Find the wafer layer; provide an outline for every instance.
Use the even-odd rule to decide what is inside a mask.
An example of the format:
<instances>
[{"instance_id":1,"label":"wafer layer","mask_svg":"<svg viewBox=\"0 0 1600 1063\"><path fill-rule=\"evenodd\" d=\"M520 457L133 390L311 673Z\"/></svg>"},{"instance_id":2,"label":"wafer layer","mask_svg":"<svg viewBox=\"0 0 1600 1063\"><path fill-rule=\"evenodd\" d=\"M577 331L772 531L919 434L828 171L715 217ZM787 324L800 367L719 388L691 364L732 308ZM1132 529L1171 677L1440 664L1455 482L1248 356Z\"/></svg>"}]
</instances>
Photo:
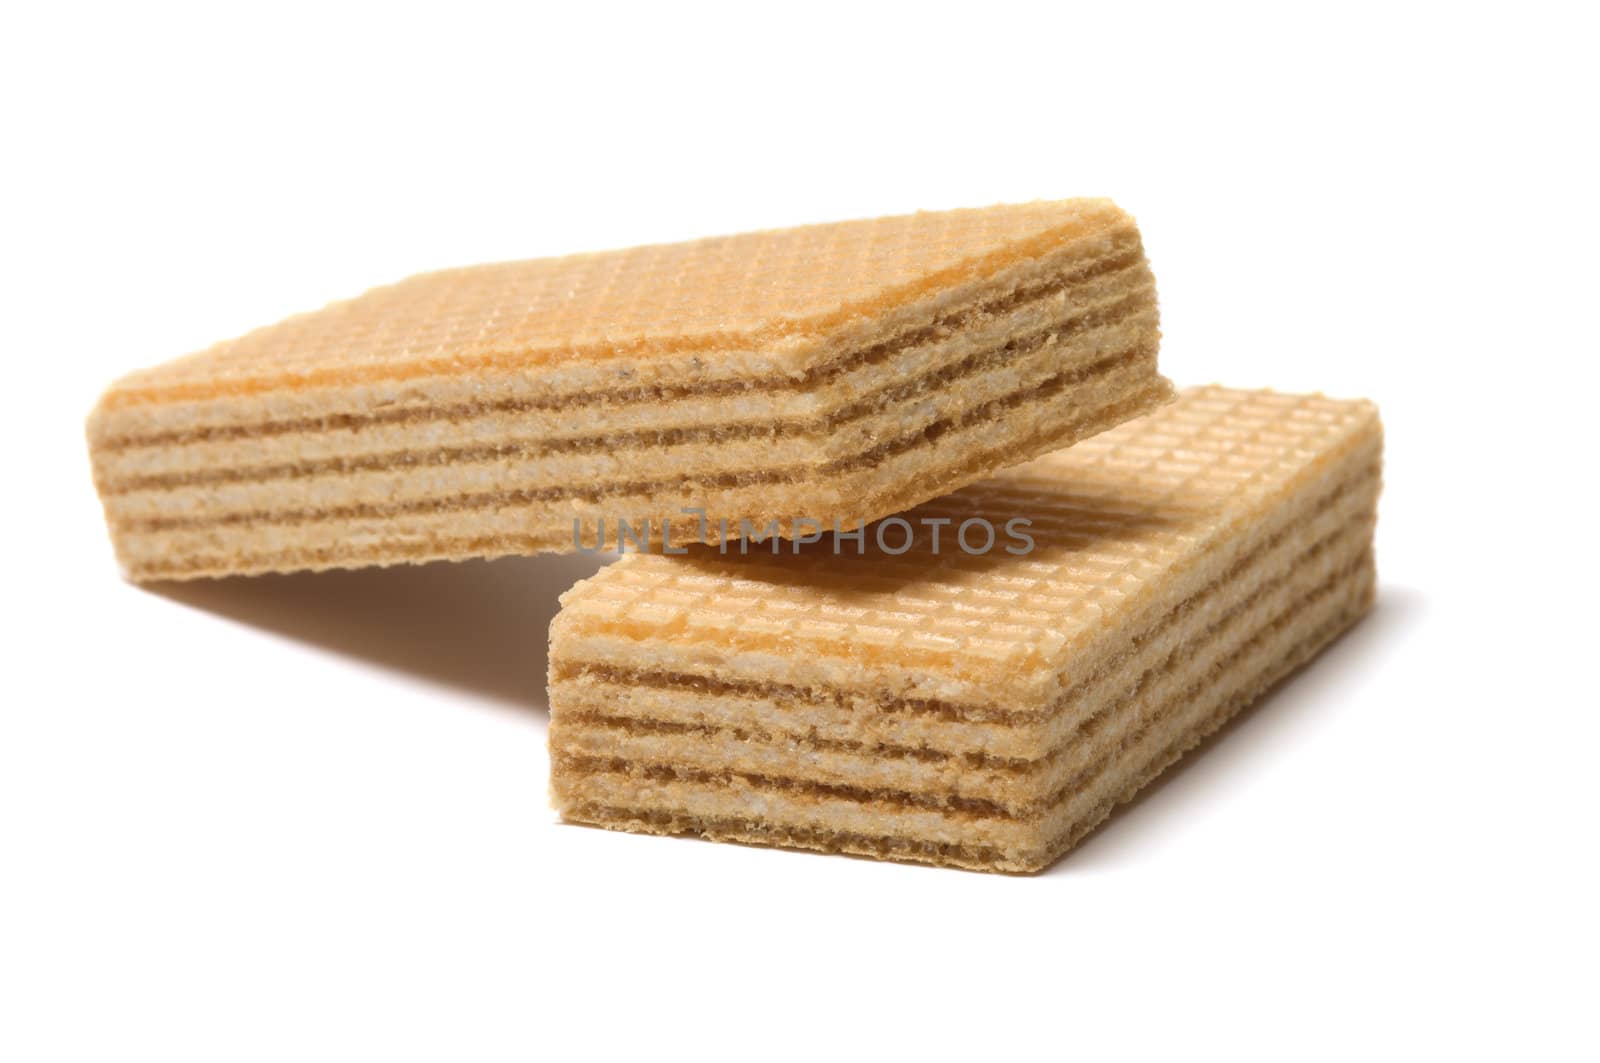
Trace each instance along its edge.
<instances>
[{"instance_id":1,"label":"wafer layer","mask_svg":"<svg viewBox=\"0 0 1600 1063\"><path fill-rule=\"evenodd\" d=\"M917 509L908 519L990 520L1031 519L1035 548L1024 556L934 551L926 540L899 557L875 549L834 557L825 545L780 556L724 557L709 548L683 558L629 557L571 591L551 632L552 790L563 815L580 822L1014 871L1044 867L1177 756L1346 627L1369 605L1373 589L1372 541L1382 444L1375 410L1363 403L1202 388L1161 411Z\"/></svg>"},{"instance_id":2,"label":"wafer layer","mask_svg":"<svg viewBox=\"0 0 1600 1063\"><path fill-rule=\"evenodd\" d=\"M670 523L673 541L715 540L742 520L791 532L796 517L848 527L930 498L1002 467L1089 436L1166 401L1171 391L1156 369L1158 326L1153 283L1134 222L1106 200L1081 200L856 222L423 275L120 380L100 402L89 425L94 471L119 555L133 578L156 579L574 549L575 534L592 544L602 522Z\"/></svg>"}]
</instances>

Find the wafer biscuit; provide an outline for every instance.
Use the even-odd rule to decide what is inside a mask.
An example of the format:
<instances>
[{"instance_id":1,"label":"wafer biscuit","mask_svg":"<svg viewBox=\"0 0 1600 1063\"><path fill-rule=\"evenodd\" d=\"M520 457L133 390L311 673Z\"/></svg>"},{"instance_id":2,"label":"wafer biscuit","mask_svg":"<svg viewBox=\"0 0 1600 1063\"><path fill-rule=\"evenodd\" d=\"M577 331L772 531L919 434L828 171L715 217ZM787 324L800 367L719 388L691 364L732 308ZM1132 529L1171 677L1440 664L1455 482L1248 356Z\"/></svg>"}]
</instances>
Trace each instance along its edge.
<instances>
[{"instance_id":1,"label":"wafer biscuit","mask_svg":"<svg viewBox=\"0 0 1600 1063\"><path fill-rule=\"evenodd\" d=\"M1171 396L1156 368L1158 326L1154 287L1134 221L1107 200L1075 200L886 218L425 274L123 378L102 399L88 422L94 474L119 558L133 579L179 578L568 550L614 539L618 520L654 523L656 539L717 541L744 522L790 534L797 518L848 528L912 505L1145 412Z\"/></svg>"},{"instance_id":2,"label":"wafer biscuit","mask_svg":"<svg viewBox=\"0 0 1600 1063\"><path fill-rule=\"evenodd\" d=\"M944 527L941 550L924 533L902 554L886 552L871 528L863 543L779 544L780 553L726 554L707 546L680 557L629 555L568 592L550 633L552 798L565 818L583 823L1010 872L1045 868L1178 757L1360 617L1374 596L1373 534L1381 475L1381 425L1371 403L1204 387L1154 413L924 505L902 518L913 528ZM954 550L948 538L963 521L1028 519L1031 552Z\"/></svg>"}]
</instances>

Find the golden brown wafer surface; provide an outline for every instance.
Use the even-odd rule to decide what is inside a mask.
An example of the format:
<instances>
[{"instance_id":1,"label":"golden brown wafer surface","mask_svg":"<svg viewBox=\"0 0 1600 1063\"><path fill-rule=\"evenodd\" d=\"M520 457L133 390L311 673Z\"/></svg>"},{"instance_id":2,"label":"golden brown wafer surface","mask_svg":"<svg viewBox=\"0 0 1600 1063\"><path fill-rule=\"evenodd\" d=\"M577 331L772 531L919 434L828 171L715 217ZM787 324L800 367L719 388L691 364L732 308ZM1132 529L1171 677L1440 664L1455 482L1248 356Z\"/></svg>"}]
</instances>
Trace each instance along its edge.
<instances>
[{"instance_id":1,"label":"golden brown wafer surface","mask_svg":"<svg viewBox=\"0 0 1600 1063\"><path fill-rule=\"evenodd\" d=\"M856 542L778 543L778 554L703 546L682 557L630 555L568 592L550 635L552 794L567 819L615 828L702 836L1006 871L1044 868L1171 762L1363 614L1374 593L1372 539L1380 481L1381 427L1370 403L1203 387L1156 412L917 508L901 518L915 533L909 550L901 526L880 543L876 524ZM1032 550L1009 538L980 553L951 542L966 521L997 527L1027 519ZM928 531L937 525L945 538L936 551Z\"/></svg>"},{"instance_id":2,"label":"golden brown wafer surface","mask_svg":"<svg viewBox=\"0 0 1600 1063\"><path fill-rule=\"evenodd\" d=\"M798 517L847 527L931 498L1000 468L1091 435L1168 400L1171 389L1156 371L1158 324L1153 283L1134 221L1107 200L1071 200L834 224L424 274L122 378L105 394L88 422L94 473L120 560L135 579L175 578L573 549L619 521L670 523L674 540L714 539L743 519L790 534Z\"/></svg>"}]
</instances>

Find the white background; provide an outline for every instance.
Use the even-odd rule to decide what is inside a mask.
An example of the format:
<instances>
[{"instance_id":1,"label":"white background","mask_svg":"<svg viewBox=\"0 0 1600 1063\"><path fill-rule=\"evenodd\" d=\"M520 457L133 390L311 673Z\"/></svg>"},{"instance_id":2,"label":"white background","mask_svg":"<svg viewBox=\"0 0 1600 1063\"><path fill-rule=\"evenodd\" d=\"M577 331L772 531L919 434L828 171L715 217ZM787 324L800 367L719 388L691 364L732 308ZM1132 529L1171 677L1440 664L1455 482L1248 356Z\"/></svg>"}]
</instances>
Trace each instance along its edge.
<instances>
[{"instance_id":1,"label":"white background","mask_svg":"<svg viewBox=\"0 0 1600 1063\"><path fill-rule=\"evenodd\" d=\"M302 7L138 4L10 10L0 39L5 501L5 684L0 721L0 1059L570 1058L605 1053L851 1056L876 1048L991 1058L1029 1050L1090 1058L1395 1056L1595 1059L1597 1044L1595 577L1596 113L1592 10L1269 6L903 9L752 4L703 15L668 3L646 12ZM1161 289L1171 377L1375 397L1389 426L1379 606L1356 631L1044 876L1017 879L602 832L557 824L546 803L544 640L557 593L591 566L557 558L138 589L119 580L89 481L81 419L111 377L417 270L856 216L1087 194L1110 194L1139 217Z\"/></svg>"}]
</instances>

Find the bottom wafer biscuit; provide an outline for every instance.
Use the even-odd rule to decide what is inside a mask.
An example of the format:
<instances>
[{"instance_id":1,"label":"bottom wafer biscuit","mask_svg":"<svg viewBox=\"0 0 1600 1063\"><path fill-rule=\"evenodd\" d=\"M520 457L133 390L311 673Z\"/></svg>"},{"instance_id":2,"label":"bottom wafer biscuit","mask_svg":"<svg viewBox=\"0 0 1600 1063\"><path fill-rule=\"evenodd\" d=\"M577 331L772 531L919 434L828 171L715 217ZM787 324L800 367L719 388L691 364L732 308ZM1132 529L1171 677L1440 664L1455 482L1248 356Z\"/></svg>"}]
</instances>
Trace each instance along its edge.
<instances>
[{"instance_id":1,"label":"bottom wafer biscuit","mask_svg":"<svg viewBox=\"0 0 1600 1063\"><path fill-rule=\"evenodd\" d=\"M1031 871L1047 866L1183 753L1353 623L1373 600L1372 538L1380 481L1381 427L1371 404L1210 388L1190 392L1166 409L907 513L912 528L949 520L942 550L922 536L904 553L890 553L869 534L860 550L826 542L739 558L704 548L685 557L630 556L570 591L551 632L552 795L566 819L609 827L833 851L1001 871ZM972 520L1027 520L1032 550L971 554L949 542L949 529Z\"/></svg>"}]
</instances>

